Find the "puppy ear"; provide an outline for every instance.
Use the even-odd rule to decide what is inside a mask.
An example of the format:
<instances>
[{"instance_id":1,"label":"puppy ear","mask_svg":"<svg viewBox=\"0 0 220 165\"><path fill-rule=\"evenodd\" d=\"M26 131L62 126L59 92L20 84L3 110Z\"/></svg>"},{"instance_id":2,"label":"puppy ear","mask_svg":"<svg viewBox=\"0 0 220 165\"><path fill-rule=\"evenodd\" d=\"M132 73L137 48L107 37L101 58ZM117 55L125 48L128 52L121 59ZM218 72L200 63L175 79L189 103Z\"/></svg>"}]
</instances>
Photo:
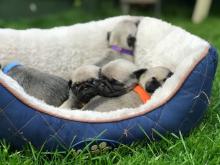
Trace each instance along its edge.
<instances>
[{"instance_id":1,"label":"puppy ear","mask_svg":"<svg viewBox=\"0 0 220 165\"><path fill-rule=\"evenodd\" d=\"M68 87L71 88L72 84L72 80L69 80L68 83Z\"/></svg>"},{"instance_id":2,"label":"puppy ear","mask_svg":"<svg viewBox=\"0 0 220 165\"><path fill-rule=\"evenodd\" d=\"M173 74L174 73L170 71L167 76L167 78L171 77Z\"/></svg>"},{"instance_id":3,"label":"puppy ear","mask_svg":"<svg viewBox=\"0 0 220 165\"><path fill-rule=\"evenodd\" d=\"M137 70L133 72L133 73L137 79L139 79L141 75L147 71L147 69L146 68L142 68L142 69Z\"/></svg>"},{"instance_id":4,"label":"puppy ear","mask_svg":"<svg viewBox=\"0 0 220 165\"><path fill-rule=\"evenodd\" d=\"M111 34L111 32L107 32L107 41L109 42Z\"/></svg>"},{"instance_id":5,"label":"puppy ear","mask_svg":"<svg viewBox=\"0 0 220 165\"><path fill-rule=\"evenodd\" d=\"M138 27L140 23L140 20L139 20L135 22L136 27Z\"/></svg>"}]
</instances>

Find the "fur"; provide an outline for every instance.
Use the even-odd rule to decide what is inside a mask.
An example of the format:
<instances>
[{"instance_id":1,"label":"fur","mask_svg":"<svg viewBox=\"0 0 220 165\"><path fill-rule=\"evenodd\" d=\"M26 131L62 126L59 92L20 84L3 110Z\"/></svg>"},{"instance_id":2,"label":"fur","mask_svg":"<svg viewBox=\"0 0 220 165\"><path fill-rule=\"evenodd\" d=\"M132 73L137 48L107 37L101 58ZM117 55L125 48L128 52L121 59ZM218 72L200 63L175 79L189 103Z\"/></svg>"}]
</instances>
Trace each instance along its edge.
<instances>
[{"instance_id":1,"label":"fur","mask_svg":"<svg viewBox=\"0 0 220 165\"><path fill-rule=\"evenodd\" d=\"M114 111L118 109L129 108L135 108L142 104L142 102L139 97L134 91L130 91L130 92L125 94L125 95L119 97L109 98L105 97L97 96L94 98L88 103L83 107L83 110L91 110L101 112L107 112Z\"/></svg>"},{"instance_id":2,"label":"fur","mask_svg":"<svg viewBox=\"0 0 220 165\"><path fill-rule=\"evenodd\" d=\"M57 27L49 29L29 29L25 30L5 29L0 29L0 61L2 62L6 60L8 61L17 60L22 61L24 65L30 65L35 68L40 68L44 71L68 79L73 70L77 68L82 65L92 64L96 63L107 56L109 49L106 38L107 32L111 31L117 23L125 19L129 20L137 19L141 17L122 16L113 18L100 21L92 22L85 24L77 24L70 26Z\"/></svg>"},{"instance_id":3,"label":"fur","mask_svg":"<svg viewBox=\"0 0 220 165\"><path fill-rule=\"evenodd\" d=\"M106 77L109 81L113 80L118 81L124 84L125 87L127 87L127 93L119 97L112 98L108 98L99 96L97 96L84 106L83 109L84 110L88 109L98 111L111 111L119 108L123 108L127 107L132 108L136 107L141 104L141 101L137 95L132 90L138 82L138 79L140 75L139 71L145 72L146 71L142 69L138 69L136 65L131 62L123 59L119 59L110 62L107 64L103 66L101 73L104 77ZM138 73L138 76L135 74Z\"/></svg>"},{"instance_id":4,"label":"fur","mask_svg":"<svg viewBox=\"0 0 220 165\"><path fill-rule=\"evenodd\" d=\"M112 50L111 46L115 45L121 48L134 52L136 40L136 36L138 29L138 25L140 21L140 19L139 19L133 18L135 19L129 19L120 21L119 23L115 25L112 31L107 33L107 44L109 48L109 52L108 52L106 57L100 60L96 65L101 67L107 63L114 60L119 59L119 58L126 59L133 62L134 61L134 57L133 55L123 54L114 50Z\"/></svg>"},{"instance_id":5,"label":"fur","mask_svg":"<svg viewBox=\"0 0 220 165\"><path fill-rule=\"evenodd\" d=\"M28 94L37 98L44 101L46 103L50 105L56 106L60 106L68 97L68 81L65 80L57 76L52 75L44 72L42 72L36 69L21 65L22 66L17 66L13 68L9 71L7 75L10 76L20 84Z\"/></svg>"},{"instance_id":6,"label":"fur","mask_svg":"<svg viewBox=\"0 0 220 165\"><path fill-rule=\"evenodd\" d=\"M103 113L92 111L83 111L79 110L71 111L50 106L39 100L25 93L18 83L0 71L0 83L4 85L7 89L19 98L22 98L22 102L29 105L38 111L62 118L76 121L99 122L116 121L129 118L149 112L162 105L174 96L176 92L181 86L194 67L207 53L207 51L210 46L208 42L178 27L157 19L148 17L144 17L141 21L138 28L137 39L135 50L135 63L139 68L144 67L150 68L157 66L165 66L175 73L170 79L168 79L162 87L155 91L150 100L145 104L133 109L124 108L109 112ZM32 65L37 68L42 68L43 71L47 71L68 78L70 73L76 68L83 64L93 64L104 58L109 50L106 44L106 33L112 30L115 25L120 21L126 19L135 18L128 16L118 16L120 17L109 18L105 20L90 22L83 24L77 24L72 26L60 27L49 29L30 29L26 30L0 29L0 60L18 58L26 64Z\"/></svg>"},{"instance_id":7,"label":"fur","mask_svg":"<svg viewBox=\"0 0 220 165\"><path fill-rule=\"evenodd\" d=\"M113 79L125 84L127 86L131 86L137 82L137 80L134 74L133 73L138 70L138 67L134 64L127 60L122 59L118 59L110 62L102 67L102 75L103 75L109 79Z\"/></svg>"},{"instance_id":8,"label":"fur","mask_svg":"<svg viewBox=\"0 0 220 165\"><path fill-rule=\"evenodd\" d=\"M86 65L78 68L73 72L70 78L69 85L69 97L60 107L60 108L73 109L82 108L82 106L86 103L92 98L98 94L95 87L94 86L90 81L94 81L98 80L99 69L100 68L94 65ZM88 82L88 86L87 84Z\"/></svg>"},{"instance_id":9,"label":"fur","mask_svg":"<svg viewBox=\"0 0 220 165\"><path fill-rule=\"evenodd\" d=\"M138 79L142 87L147 91L151 93L155 92L155 90L163 85L168 78L172 75L171 71L167 68L163 67L158 67L147 69L142 69L134 71L135 65L129 62L125 60L115 60L117 61L110 62L109 65L106 65L105 69L102 74L106 74L108 75L104 75L110 79L111 79L117 75L121 79L117 81L119 81L123 82L126 86L131 85L131 81L133 85L134 84L132 87L138 83ZM139 106L143 103L137 93L132 90L134 88L130 88L130 90L126 94L116 98L109 98L97 96L94 98L88 103L83 107L83 111L87 109L96 111L105 112L112 111L117 109L126 108L135 108ZM135 77L131 76L131 75L139 73ZM112 69L116 67L116 70ZM121 68L118 71L117 68ZM155 82L156 80L156 84L155 86Z\"/></svg>"},{"instance_id":10,"label":"fur","mask_svg":"<svg viewBox=\"0 0 220 165\"><path fill-rule=\"evenodd\" d=\"M145 73L140 76L139 83L147 92L151 93L151 94L155 92L155 90L162 86L168 78L172 76L174 74L168 68L164 67L162 67L158 66L158 67L149 68Z\"/></svg>"}]
</instances>

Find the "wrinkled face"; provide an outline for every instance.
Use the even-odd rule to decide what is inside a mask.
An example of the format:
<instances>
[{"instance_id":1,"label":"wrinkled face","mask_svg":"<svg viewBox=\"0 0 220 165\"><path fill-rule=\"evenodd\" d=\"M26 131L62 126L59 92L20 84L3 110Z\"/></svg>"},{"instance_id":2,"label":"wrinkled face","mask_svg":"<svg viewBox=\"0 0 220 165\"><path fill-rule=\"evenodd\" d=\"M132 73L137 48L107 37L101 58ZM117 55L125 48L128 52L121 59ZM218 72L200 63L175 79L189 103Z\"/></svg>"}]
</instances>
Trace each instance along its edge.
<instances>
[{"instance_id":1,"label":"wrinkled face","mask_svg":"<svg viewBox=\"0 0 220 165\"><path fill-rule=\"evenodd\" d=\"M118 81L118 82L122 83L126 86L130 86L137 83L137 79L133 73L137 70L137 66L133 63L127 60L123 59L119 59L112 61L102 67L101 74L110 80Z\"/></svg>"},{"instance_id":2,"label":"wrinkled face","mask_svg":"<svg viewBox=\"0 0 220 165\"><path fill-rule=\"evenodd\" d=\"M128 89L128 87L123 83L113 78L110 78L102 74L101 70L100 73L100 77L99 75L100 81L100 83L98 87L97 88L99 91L99 95L105 97L117 97L122 95L126 93L127 93Z\"/></svg>"},{"instance_id":3,"label":"wrinkled face","mask_svg":"<svg viewBox=\"0 0 220 165\"><path fill-rule=\"evenodd\" d=\"M107 63L102 69L94 65L88 65L77 68L74 72L71 77L71 79L69 82L69 86L72 92L77 98L79 102L85 103L89 102L92 98L98 95L105 97L115 97L120 96L126 93L132 89L133 89L134 85L136 85L138 81L137 75L139 75L140 74L135 65L127 60L120 59Z\"/></svg>"},{"instance_id":4,"label":"wrinkled face","mask_svg":"<svg viewBox=\"0 0 220 165\"><path fill-rule=\"evenodd\" d=\"M110 46L115 45L125 49L132 50L134 50L136 39L136 35L137 33L139 20L123 20L116 25L111 32L108 32L108 34L107 38Z\"/></svg>"},{"instance_id":5,"label":"wrinkled face","mask_svg":"<svg viewBox=\"0 0 220 165\"><path fill-rule=\"evenodd\" d=\"M162 67L155 67L147 70L140 78L139 82L142 87L148 92L150 93L154 93L156 89L162 86L168 78L172 76L173 74L168 68Z\"/></svg>"},{"instance_id":6,"label":"wrinkled face","mask_svg":"<svg viewBox=\"0 0 220 165\"><path fill-rule=\"evenodd\" d=\"M97 86L98 80L96 79L90 79L88 80L83 82L77 83L72 84L70 87L70 88L73 93L77 98L80 102L86 103L90 101L90 99L91 99L99 94L98 93L98 92L96 88Z\"/></svg>"},{"instance_id":7,"label":"wrinkled face","mask_svg":"<svg viewBox=\"0 0 220 165\"><path fill-rule=\"evenodd\" d=\"M99 82L98 76L100 68L94 65L85 65L87 66L82 66L76 69L72 75L69 84L69 86L74 95L76 96L78 100L84 103L90 102L89 101L90 99L98 95L97 87Z\"/></svg>"},{"instance_id":8,"label":"wrinkled face","mask_svg":"<svg viewBox=\"0 0 220 165\"><path fill-rule=\"evenodd\" d=\"M136 84L138 83L138 80L139 76L146 70L141 69L137 69L136 65L135 65L131 62L127 60L122 59L118 59L110 62L104 66L103 67L101 70L100 75L100 81L102 81L103 88L102 86L99 87L101 92L105 91L99 95L103 96L108 97L120 96L128 92L133 89Z\"/></svg>"}]
</instances>

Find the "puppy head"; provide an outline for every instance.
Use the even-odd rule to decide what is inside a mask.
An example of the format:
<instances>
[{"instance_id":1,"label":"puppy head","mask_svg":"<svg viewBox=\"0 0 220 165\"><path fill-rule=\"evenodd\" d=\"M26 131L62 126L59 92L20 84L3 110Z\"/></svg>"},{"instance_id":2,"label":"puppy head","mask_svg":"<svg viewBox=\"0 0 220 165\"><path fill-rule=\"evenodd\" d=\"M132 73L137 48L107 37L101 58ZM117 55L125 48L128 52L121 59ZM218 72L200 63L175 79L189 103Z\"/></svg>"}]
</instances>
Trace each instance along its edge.
<instances>
[{"instance_id":1,"label":"puppy head","mask_svg":"<svg viewBox=\"0 0 220 165\"><path fill-rule=\"evenodd\" d=\"M107 33L107 39L110 46L115 45L125 49L132 50L134 50L136 39L136 35L138 28L139 20L124 20L115 25L112 31Z\"/></svg>"},{"instance_id":2,"label":"puppy head","mask_svg":"<svg viewBox=\"0 0 220 165\"><path fill-rule=\"evenodd\" d=\"M150 93L154 93L156 89L163 85L167 79L173 75L173 74L168 68L162 67L154 67L149 69L146 72L140 76L139 83L144 89Z\"/></svg>"},{"instance_id":3,"label":"puppy head","mask_svg":"<svg viewBox=\"0 0 220 165\"><path fill-rule=\"evenodd\" d=\"M127 60L122 59L118 59L110 62L102 67L101 74L110 80L114 80L122 83L128 86L129 86L134 83L137 83L137 80L133 73L137 70L137 66L131 62Z\"/></svg>"},{"instance_id":4,"label":"puppy head","mask_svg":"<svg viewBox=\"0 0 220 165\"><path fill-rule=\"evenodd\" d=\"M78 100L84 103L87 103L89 100L99 94L98 93L96 89L96 87L98 82L98 78L99 70L100 68L94 65L86 65L84 66L78 67L73 73L69 82L69 86L74 95L76 96Z\"/></svg>"},{"instance_id":5,"label":"puppy head","mask_svg":"<svg viewBox=\"0 0 220 165\"><path fill-rule=\"evenodd\" d=\"M101 75L100 77L101 81L106 82L104 87L108 86L106 87L111 86L107 89L102 89L102 91L104 91L106 95L104 95L105 97L114 96L119 96L124 94L128 92L133 89L136 84L138 83L138 79L142 73L146 71L145 69L138 69L136 65L131 62L127 60L122 59L118 59L110 62L108 64L104 65L101 71Z\"/></svg>"}]
</instances>

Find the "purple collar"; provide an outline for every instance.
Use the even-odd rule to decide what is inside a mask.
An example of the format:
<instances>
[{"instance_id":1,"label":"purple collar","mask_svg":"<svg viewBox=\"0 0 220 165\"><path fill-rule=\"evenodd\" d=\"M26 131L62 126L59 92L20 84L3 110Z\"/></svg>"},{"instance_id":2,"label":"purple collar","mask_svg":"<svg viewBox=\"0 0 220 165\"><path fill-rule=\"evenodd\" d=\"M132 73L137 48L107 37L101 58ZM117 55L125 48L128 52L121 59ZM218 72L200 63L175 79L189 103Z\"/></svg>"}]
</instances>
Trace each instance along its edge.
<instances>
[{"instance_id":1,"label":"purple collar","mask_svg":"<svg viewBox=\"0 0 220 165\"><path fill-rule=\"evenodd\" d=\"M111 46L112 50L116 51L122 54L125 54L133 56L134 55L132 50L125 49L117 46L115 45L113 45Z\"/></svg>"}]
</instances>

